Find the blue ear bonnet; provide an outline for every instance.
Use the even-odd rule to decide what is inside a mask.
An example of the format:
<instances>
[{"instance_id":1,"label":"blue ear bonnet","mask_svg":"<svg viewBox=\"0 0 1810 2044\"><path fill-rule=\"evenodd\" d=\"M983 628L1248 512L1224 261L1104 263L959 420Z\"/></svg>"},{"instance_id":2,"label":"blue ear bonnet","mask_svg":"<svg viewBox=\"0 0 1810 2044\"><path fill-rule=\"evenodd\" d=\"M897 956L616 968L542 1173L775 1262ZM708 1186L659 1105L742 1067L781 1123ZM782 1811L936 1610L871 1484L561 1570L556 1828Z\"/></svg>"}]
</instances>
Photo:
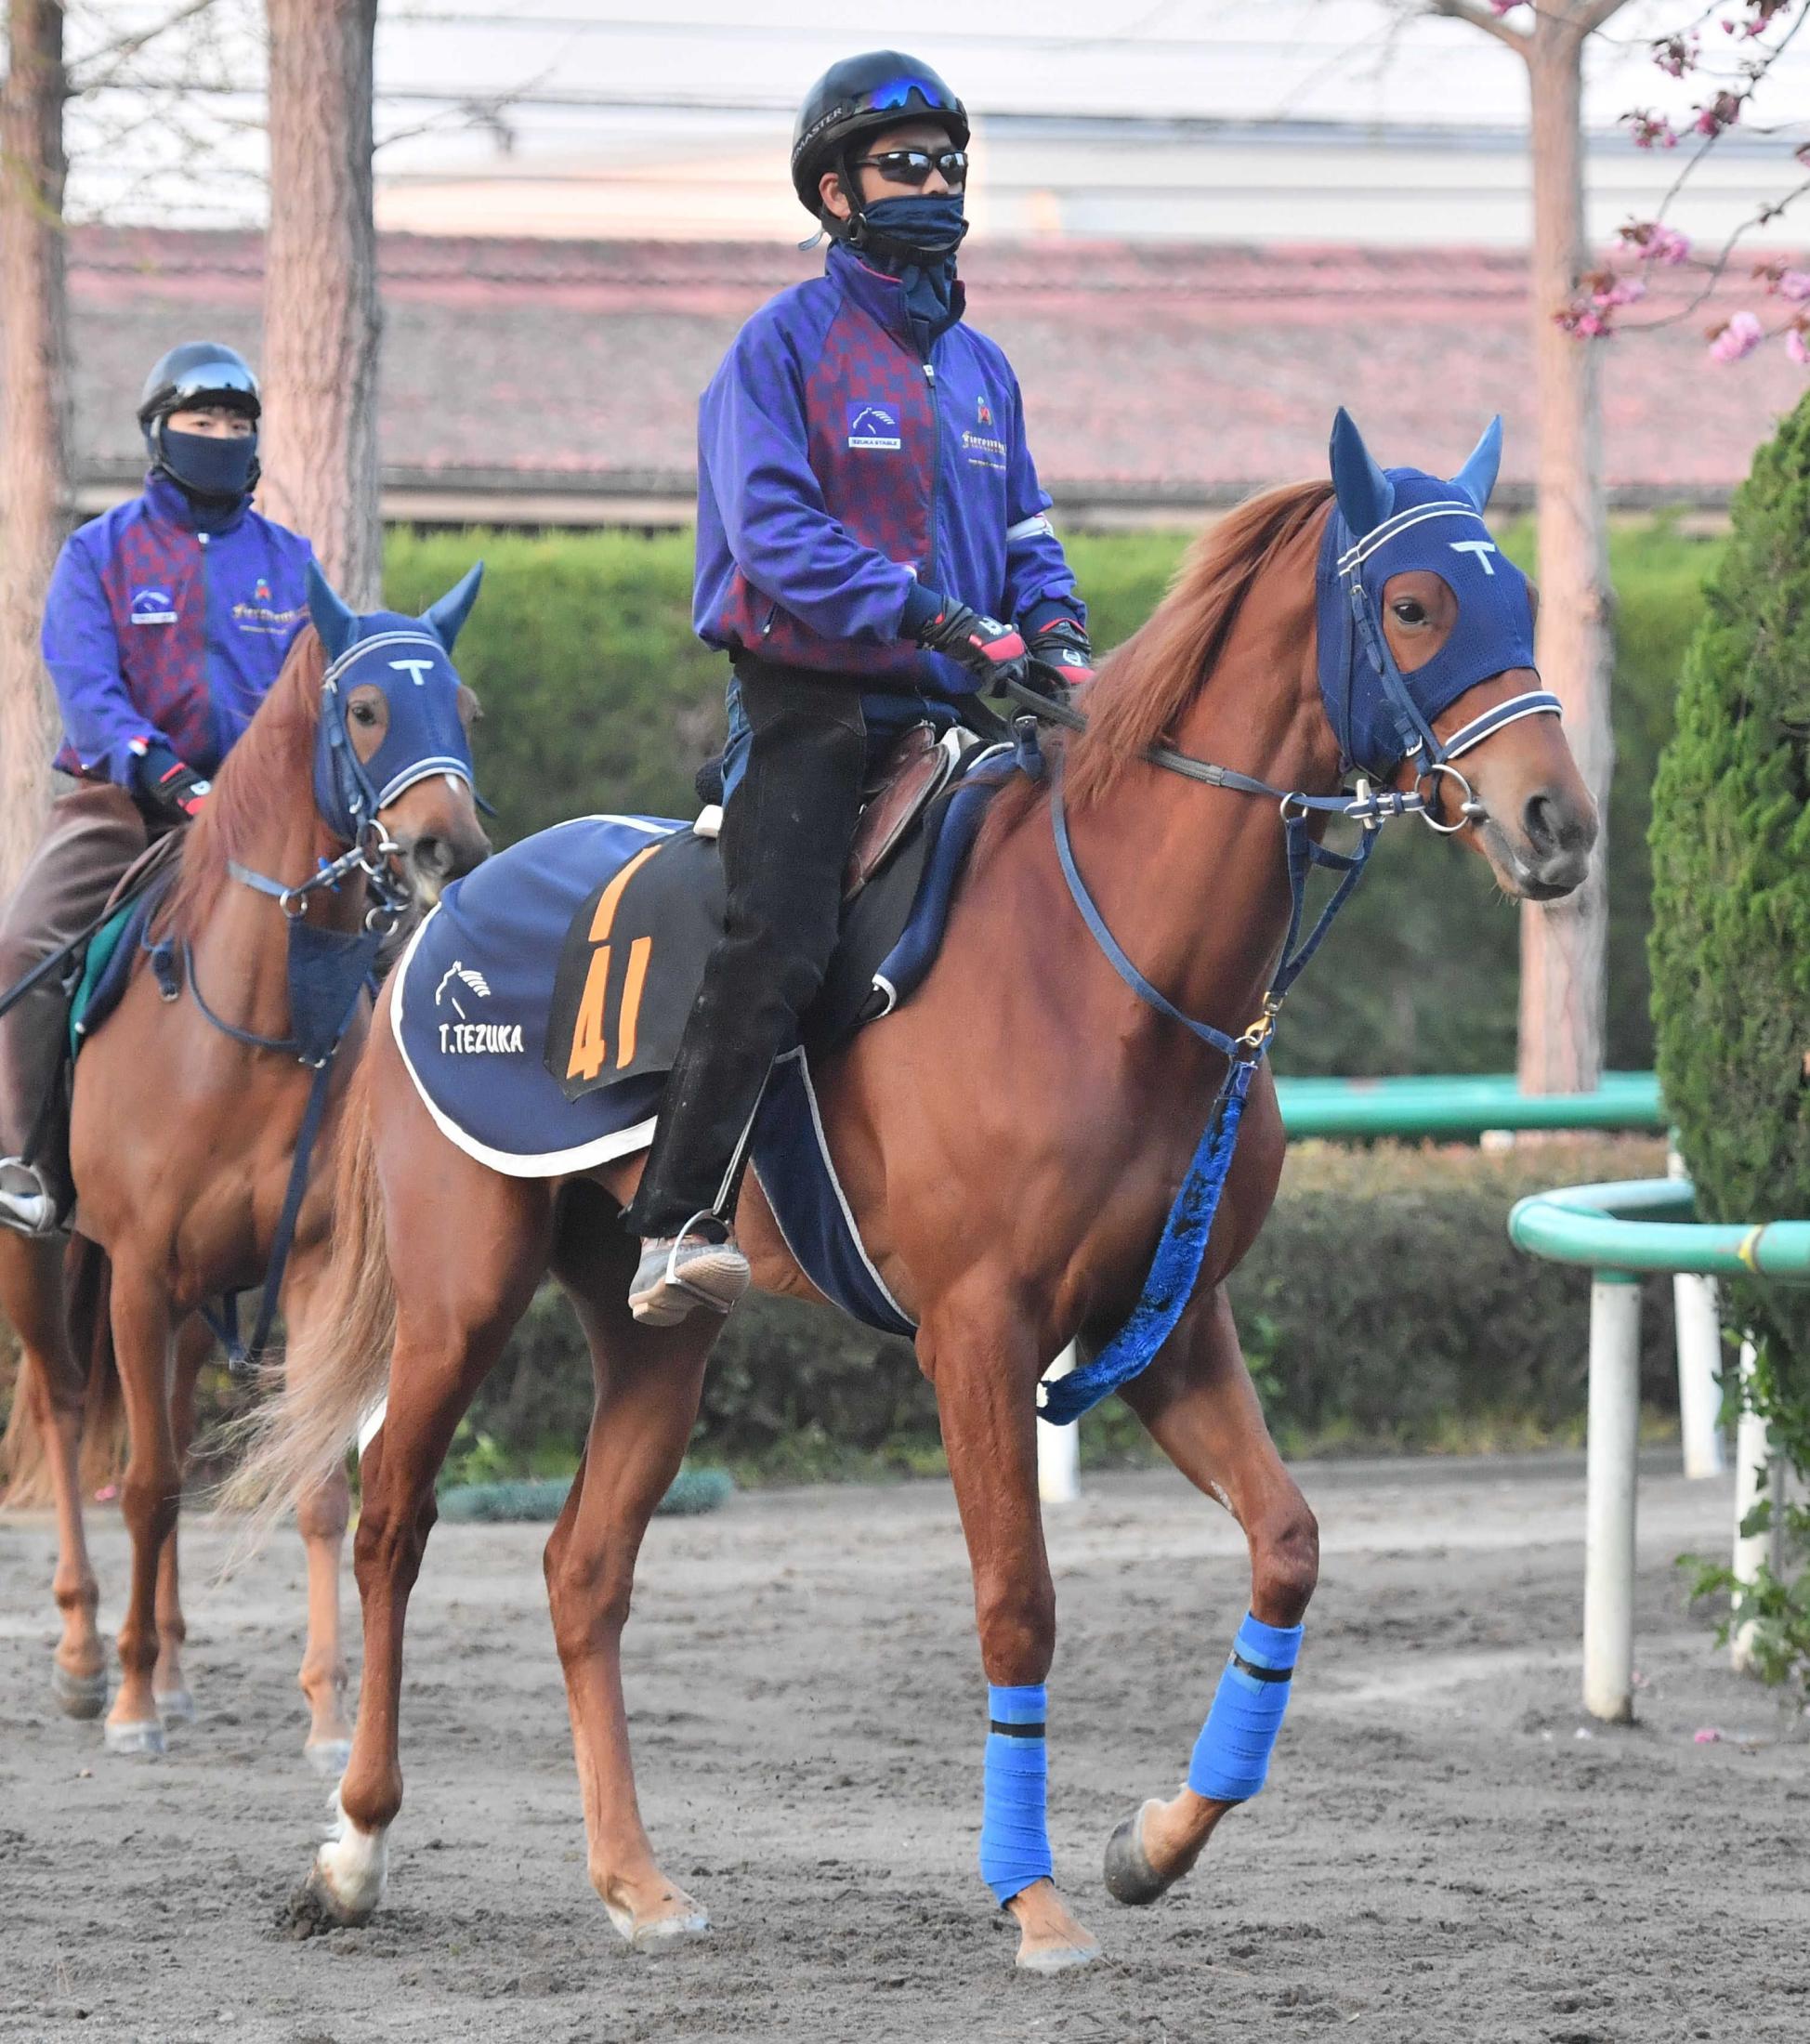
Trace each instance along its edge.
<instances>
[{"instance_id":1,"label":"blue ear bonnet","mask_svg":"<svg viewBox=\"0 0 1810 2044\"><path fill-rule=\"evenodd\" d=\"M450 656L450 644L476 596L478 569L420 619L382 611L361 617L349 609L311 567L309 577L310 610L328 657L312 780L317 808L331 829L350 844L377 814L419 780L448 773L473 786L474 774L468 739L459 710L460 679ZM387 727L375 753L361 761L348 727L346 703L353 691L368 683L381 688L387 705Z\"/></svg>"},{"instance_id":2,"label":"blue ear bonnet","mask_svg":"<svg viewBox=\"0 0 1810 2044\"><path fill-rule=\"evenodd\" d=\"M1371 459L1348 416L1341 411L1331 444L1336 499L1322 542L1316 576L1320 690L1345 764L1381 780L1413 754L1431 764L1448 755L1431 732L1432 721L1469 688L1505 671L1534 666L1533 619L1528 577L1498 549L1482 516L1500 455L1500 421L1493 424L1458 478L1446 482L1412 467L1380 470ZM1408 674L1398 669L1382 632L1384 587L1390 578L1410 569L1440 575L1456 598L1457 616L1449 636L1436 657ZM1541 696L1537 704L1556 709L1555 701Z\"/></svg>"}]
</instances>

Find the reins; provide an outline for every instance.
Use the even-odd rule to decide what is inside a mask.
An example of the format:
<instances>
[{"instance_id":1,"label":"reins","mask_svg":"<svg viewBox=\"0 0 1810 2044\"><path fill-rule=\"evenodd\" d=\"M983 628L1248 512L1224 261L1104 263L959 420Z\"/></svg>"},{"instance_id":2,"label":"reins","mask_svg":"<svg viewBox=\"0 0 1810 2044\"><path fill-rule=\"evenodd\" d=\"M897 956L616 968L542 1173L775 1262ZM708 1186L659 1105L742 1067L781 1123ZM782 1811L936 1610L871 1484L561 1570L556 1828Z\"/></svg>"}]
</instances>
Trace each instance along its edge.
<instances>
[{"instance_id":1,"label":"reins","mask_svg":"<svg viewBox=\"0 0 1810 2044\"><path fill-rule=\"evenodd\" d=\"M387 861L400 847L374 816L361 824L350 847L298 884L284 884L229 858L226 868L231 879L277 902L286 920L292 1033L269 1038L235 1025L210 1006L200 988L191 944L146 946L164 1000L177 999L185 979L200 1014L215 1029L250 1049L293 1056L312 1073L250 1343L240 1339L237 1291L224 1293L218 1317L203 1307L203 1317L228 1351L230 1372L242 1380L255 1369L269 1341L308 1183L312 1152L324 1120L333 1066L383 941L409 903L409 893L392 879ZM334 891L353 876L361 877L374 898L357 933L319 932L305 921L311 896Z\"/></svg>"},{"instance_id":2,"label":"reins","mask_svg":"<svg viewBox=\"0 0 1810 2044\"><path fill-rule=\"evenodd\" d=\"M1226 1071L1164 1225L1149 1271L1126 1323L1100 1351L1063 1377L1040 1383L1040 1414L1048 1422L1066 1424L1143 1370L1173 1330L1196 1289L1253 1079L1267 1053L1281 1004L1363 876L1384 822L1414 814L1441 834L1452 834L1482 820L1488 812L1455 761L1521 717L1561 714L1558 698L1546 690L1524 690L1474 717L1443 741L1418 707L1375 618L1360 579L1346 575L1357 641L1381 687L1401 739L1403 759L1417 762L1413 790L1380 789L1346 757L1341 767L1357 773L1355 786L1329 795L1307 794L1157 743L1139 749L1140 759L1197 784L1274 800L1282 821L1291 911L1280 957L1254 1018L1236 1036L1180 1010L1136 967L1112 935L1080 871L1070 839L1059 766L1051 772L1050 808L1057 861L1077 912L1114 972L1138 999L1227 1059ZM1089 728L1086 715L1068 702L1008 679L1003 691L1030 715L1019 721L1019 761L1036 772L1040 766L1030 717L1082 734ZM1358 823L1362 835L1349 855L1328 850L1313 834L1316 819L1335 816ZM1305 937L1301 937L1308 882L1315 867L1338 873L1337 884ZM1455 782L1457 821L1443 821L1437 794L1442 779ZM1039 669L1059 684L1061 672L1040 662Z\"/></svg>"}]
</instances>

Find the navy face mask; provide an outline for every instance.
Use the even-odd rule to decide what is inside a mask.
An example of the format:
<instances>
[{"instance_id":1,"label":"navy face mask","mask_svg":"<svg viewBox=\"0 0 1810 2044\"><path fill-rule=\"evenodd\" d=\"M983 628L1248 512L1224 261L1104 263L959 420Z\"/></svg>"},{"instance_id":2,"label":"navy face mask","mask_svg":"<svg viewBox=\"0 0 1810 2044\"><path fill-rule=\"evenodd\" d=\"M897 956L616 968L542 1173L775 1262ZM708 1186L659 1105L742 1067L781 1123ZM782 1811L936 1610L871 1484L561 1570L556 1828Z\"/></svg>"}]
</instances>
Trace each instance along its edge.
<instances>
[{"instance_id":1,"label":"navy face mask","mask_svg":"<svg viewBox=\"0 0 1810 2044\"><path fill-rule=\"evenodd\" d=\"M969 227L964 217L964 192L886 198L864 208L861 218L867 231L862 246L900 279L912 317L929 325L933 337L952 322L957 250Z\"/></svg>"},{"instance_id":2,"label":"navy face mask","mask_svg":"<svg viewBox=\"0 0 1810 2044\"><path fill-rule=\"evenodd\" d=\"M234 504L249 494L256 482L257 434L224 438L179 432L162 422L146 432L151 456L164 467L183 490L198 497Z\"/></svg>"},{"instance_id":3,"label":"navy face mask","mask_svg":"<svg viewBox=\"0 0 1810 2044\"><path fill-rule=\"evenodd\" d=\"M1321 690L1345 762L1380 780L1410 755L1436 761L1443 751L1431 730L1432 721L1471 688L1502 673L1534 668L1533 621L1528 579L1499 549L1483 518L1501 459L1501 421L1494 420L1456 478L1447 481L1412 468L1380 469L1342 408L1332 437L1331 467L1337 500L1321 545L1318 576L1318 643ZM1410 569L1432 571L1444 581L1456 601L1457 616L1446 642L1433 658L1405 675L1397 667L1383 637L1384 591L1390 578ZM1502 708L1515 714L1555 713L1557 699L1531 690ZM1465 727L1470 742L1477 742L1476 723Z\"/></svg>"},{"instance_id":4,"label":"navy face mask","mask_svg":"<svg viewBox=\"0 0 1810 2044\"><path fill-rule=\"evenodd\" d=\"M362 828L417 780L443 773L472 784L473 771L468 740L459 712L460 679L449 655L479 591L481 562L418 619L387 611L361 616L345 604L312 562L308 572L308 609L327 658L314 773L314 793L320 815L342 840L356 842ZM388 709L387 726L381 742L369 760L359 759L347 722L345 704L353 690L367 682L380 688Z\"/></svg>"}]
</instances>

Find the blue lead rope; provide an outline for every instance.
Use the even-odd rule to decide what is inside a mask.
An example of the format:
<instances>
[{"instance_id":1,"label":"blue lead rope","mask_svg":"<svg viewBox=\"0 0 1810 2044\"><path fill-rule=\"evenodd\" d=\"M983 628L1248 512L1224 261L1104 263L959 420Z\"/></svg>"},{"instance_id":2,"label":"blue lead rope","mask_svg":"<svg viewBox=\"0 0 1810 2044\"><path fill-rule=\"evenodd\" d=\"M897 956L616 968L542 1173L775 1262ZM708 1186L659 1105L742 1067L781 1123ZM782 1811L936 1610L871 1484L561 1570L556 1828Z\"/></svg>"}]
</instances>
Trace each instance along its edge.
<instances>
[{"instance_id":1,"label":"blue lead rope","mask_svg":"<svg viewBox=\"0 0 1810 2044\"><path fill-rule=\"evenodd\" d=\"M1079 913L1116 973L1142 1000L1228 1059L1227 1070L1167 1219L1141 1293L1123 1327L1096 1356L1064 1377L1041 1383L1040 1416L1054 1424L1068 1424L1145 1369L1170 1334L1193 1294L1235 1148L1252 1079L1266 1053L1275 1015L1362 875L1375 844L1376 830L1367 827L1355 854L1329 852L1312 838L1310 815L1284 806L1291 916L1279 963L1256 1021L1239 1038L1180 1011L1135 967L1111 935L1079 871L1071 845L1058 775L1051 789L1051 812L1058 860ZM1339 872L1339 882L1306 938L1299 942L1308 877L1316 865Z\"/></svg>"}]
</instances>

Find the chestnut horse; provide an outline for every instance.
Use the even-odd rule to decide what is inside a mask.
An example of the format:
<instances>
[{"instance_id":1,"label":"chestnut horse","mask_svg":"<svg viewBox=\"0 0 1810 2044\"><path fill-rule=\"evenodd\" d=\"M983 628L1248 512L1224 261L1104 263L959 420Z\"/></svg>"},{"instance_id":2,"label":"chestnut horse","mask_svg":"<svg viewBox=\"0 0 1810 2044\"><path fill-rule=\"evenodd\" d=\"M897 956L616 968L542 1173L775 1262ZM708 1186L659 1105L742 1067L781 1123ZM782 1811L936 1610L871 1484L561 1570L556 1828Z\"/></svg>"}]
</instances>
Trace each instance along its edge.
<instances>
[{"instance_id":1,"label":"chestnut horse","mask_svg":"<svg viewBox=\"0 0 1810 2044\"><path fill-rule=\"evenodd\" d=\"M1019 1924L1018 1963L1051 1972L1097 1952L1056 1888L1043 1825L1043 1687L1053 1659L1056 1609L1038 1504L1035 1433L1039 1378L1071 1340L1096 1352L1131 1312L1227 1061L1148 999L1151 990L1232 1038L1264 1015L1292 903L1282 856L1287 816L1341 788L1344 744L1483 855L1510 896L1553 899L1582 881L1596 821L1548 696L1533 695L1528 585L1495 551L1479 517L1495 465L1488 439L1456 484L1368 463L1330 526L1331 490L1318 482L1280 489L1244 504L1198 544L1153 619L1107 662L1085 701L1085 734L1049 744L1050 772L997 796L927 981L906 1003L815 1068L828 1140L870 1259L917 1325L972 1566L981 1662L991 1691L982 1872ZM704 1911L661 1870L637 1812L619 1659L639 1541L689 1441L716 1325L707 1312L669 1330L636 1325L624 1302L638 1247L617 1224L640 1159L552 1181L501 1175L452 1145L410 1085L386 1011L354 1085L339 1161L336 1233L319 1305L240 1495L277 1500L318 1480L387 1377L387 1418L365 1451L355 1559L364 1617L363 1685L334 1835L316 1855L308 1892L321 1917L359 1923L377 1907L402 1786L398 1747L403 1618L435 1515L434 1479L462 1414L548 1268L573 1297L592 1350L597 1396L581 1468L545 1551L545 1575L570 1705L593 1881L616 1929L639 1949L706 1929ZM1299 1626L1317 1578L1317 1522L1269 1439L1223 1289L1263 1222L1278 1184L1284 1140L1267 1068L1261 1061L1203 1266L1167 1340L1120 1394L1187 1478L1235 1515L1250 1543L1252 1618L1266 1639ZM1421 526L1391 502L1444 498L1442 550L1376 585L1385 647L1335 704L1318 658L1331 540ZM1187 1871L1245 1786L1149 1802L1115 1834L1108 1881L1121 1900L1148 1901ZM764 1291L814 1296L753 1180L741 1193L736 1225ZM1051 785L1063 789L1074 856L1105 924L1148 981L1135 991L1079 911L1054 840ZM1389 670L1434 734L1417 779L1406 740L1377 761L1372 713ZM1515 624L1491 665L1459 607L1497 603L1486 576L1519 593ZM1289 1667L1234 1655L1224 1673L1259 1694ZM1005 1794L994 1830L995 1749L1035 1749ZM1460 690L1414 692L1464 647L1476 676ZM1429 768L1461 729L1469 735L1464 770ZM1235 773L1167 771L1180 752Z\"/></svg>"},{"instance_id":2,"label":"chestnut horse","mask_svg":"<svg viewBox=\"0 0 1810 2044\"><path fill-rule=\"evenodd\" d=\"M182 1671L176 1529L197 1369L210 1343L196 1309L221 1293L262 1283L316 1072L300 1059L289 975L292 928L326 951L343 938L347 984L328 1029L352 1012L329 1067L318 1160L325 1157L368 1027L369 997L359 994L378 924L410 904L430 905L448 877L470 870L490 849L474 810L465 725L474 706L446 655L477 590L475 573L420 621L385 615L361 622L314 573L309 596L317 625L300 633L274 686L220 769L208 802L180 845L178 873L151 933L175 949L161 983L142 949L120 1004L81 1053L73 1081L71 1162L78 1198L75 1291L111 1282L79 1316L116 1359L130 1445L121 1500L134 1552L128 1604L118 1641L122 1682L104 1732L111 1752L161 1753L164 1722L194 1715ZM60 1546L53 1588L64 1629L52 1663L55 1696L71 1716L98 1716L108 1693L96 1580L84 1540L80 1476L87 1361L73 1346L65 1307L62 1243L0 1231L0 1302L22 1340L19 1399L36 1441L12 1435L15 1476L28 1477L33 1451L47 1460ZM309 1578L308 1641L299 1679L311 1709L306 1752L320 1772L337 1774L348 1750L337 1583L348 1495L343 1469L321 1473L298 1501ZM328 1171L317 1171L302 1202L282 1296L291 1327L304 1318L329 1223ZM423 655L400 671L370 675L340 656L355 632Z\"/></svg>"}]
</instances>

